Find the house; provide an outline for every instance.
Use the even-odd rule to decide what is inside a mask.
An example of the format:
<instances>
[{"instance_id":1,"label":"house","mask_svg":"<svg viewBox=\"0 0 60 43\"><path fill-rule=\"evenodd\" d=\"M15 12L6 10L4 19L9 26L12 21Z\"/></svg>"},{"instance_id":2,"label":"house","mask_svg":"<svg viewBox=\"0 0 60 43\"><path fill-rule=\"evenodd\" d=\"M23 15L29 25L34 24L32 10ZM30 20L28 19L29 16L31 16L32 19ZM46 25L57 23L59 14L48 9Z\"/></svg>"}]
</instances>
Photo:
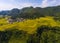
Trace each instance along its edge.
<instances>
[{"instance_id":1,"label":"house","mask_svg":"<svg viewBox=\"0 0 60 43\"><path fill-rule=\"evenodd\" d=\"M25 20L22 18L17 18L17 20L16 18L17 22L20 22Z\"/></svg>"}]
</instances>

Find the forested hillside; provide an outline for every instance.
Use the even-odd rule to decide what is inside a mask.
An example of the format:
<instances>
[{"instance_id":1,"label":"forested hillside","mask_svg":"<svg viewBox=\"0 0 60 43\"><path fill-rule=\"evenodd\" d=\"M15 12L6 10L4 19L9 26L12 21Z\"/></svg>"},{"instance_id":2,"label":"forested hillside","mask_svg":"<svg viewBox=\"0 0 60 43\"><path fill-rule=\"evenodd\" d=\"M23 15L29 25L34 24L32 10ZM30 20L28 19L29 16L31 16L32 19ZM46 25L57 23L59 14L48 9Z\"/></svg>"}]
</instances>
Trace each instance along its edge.
<instances>
[{"instance_id":1,"label":"forested hillside","mask_svg":"<svg viewBox=\"0 0 60 43\"><path fill-rule=\"evenodd\" d=\"M58 17L56 16L60 17L60 6L48 7L44 8L36 7L35 8L31 6L32 7L26 7L21 9L15 8L11 10L2 11L1 10L0 15L7 16L5 15L12 16L12 18L18 18L16 17L25 18L35 18L47 16L51 16Z\"/></svg>"},{"instance_id":2,"label":"forested hillside","mask_svg":"<svg viewBox=\"0 0 60 43\"><path fill-rule=\"evenodd\" d=\"M58 7L49 7L45 8L35 7L37 8L30 7L26 7L21 9L17 9L17 8L11 10L5 11L1 11L0 14L1 15L0 18L0 43L60 43L60 6L56 6Z\"/></svg>"}]
</instances>

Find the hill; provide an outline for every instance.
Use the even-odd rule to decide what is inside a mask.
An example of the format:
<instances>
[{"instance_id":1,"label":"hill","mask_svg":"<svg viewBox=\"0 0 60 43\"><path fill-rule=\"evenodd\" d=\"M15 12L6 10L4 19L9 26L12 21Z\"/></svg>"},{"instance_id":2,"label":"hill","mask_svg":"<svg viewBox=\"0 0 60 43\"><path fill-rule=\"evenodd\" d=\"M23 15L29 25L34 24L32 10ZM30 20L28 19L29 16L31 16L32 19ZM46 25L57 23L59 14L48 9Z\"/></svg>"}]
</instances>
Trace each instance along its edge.
<instances>
[{"instance_id":1,"label":"hill","mask_svg":"<svg viewBox=\"0 0 60 43\"><path fill-rule=\"evenodd\" d=\"M5 15L3 16L7 15L12 17L13 18L18 18L16 17L23 18L31 18L29 19L34 18L36 18L46 16L52 16L57 17L58 16L59 18L60 14L60 6L55 6L53 7L42 8L38 7L35 8L31 7L26 7L21 9L15 8L11 10L3 11L0 12L0 15Z\"/></svg>"},{"instance_id":2,"label":"hill","mask_svg":"<svg viewBox=\"0 0 60 43\"><path fill-rule=\"evenodd\" d=\"M20 9L15 8L11 10L3 11L0 12L0 43L60 43L60 6L56 6L52 7L43 8L37 7L35 8L31 7L27 7Z\"/></svg>"}]
</instances>

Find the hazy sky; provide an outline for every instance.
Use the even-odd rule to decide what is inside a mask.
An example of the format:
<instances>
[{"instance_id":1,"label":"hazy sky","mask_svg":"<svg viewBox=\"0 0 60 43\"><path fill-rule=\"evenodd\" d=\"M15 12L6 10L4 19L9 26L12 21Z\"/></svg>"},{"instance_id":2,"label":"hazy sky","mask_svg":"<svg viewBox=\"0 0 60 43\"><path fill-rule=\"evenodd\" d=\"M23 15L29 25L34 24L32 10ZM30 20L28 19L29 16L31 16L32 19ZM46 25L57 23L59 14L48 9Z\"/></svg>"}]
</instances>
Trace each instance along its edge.
<instances>
[{"instance_id":1,"label":"hazy sky","mask_svg":"<svg viewBox=\"0 0 60 43\"><path fill-rule=\"evenodd\" d=\"M20 8L18 9L25 7L31 6L38 7L42 7L55 6L60 5L60 0L0 0L0 10L9 10L13 8Z\"/></svg>"}]
</instances>

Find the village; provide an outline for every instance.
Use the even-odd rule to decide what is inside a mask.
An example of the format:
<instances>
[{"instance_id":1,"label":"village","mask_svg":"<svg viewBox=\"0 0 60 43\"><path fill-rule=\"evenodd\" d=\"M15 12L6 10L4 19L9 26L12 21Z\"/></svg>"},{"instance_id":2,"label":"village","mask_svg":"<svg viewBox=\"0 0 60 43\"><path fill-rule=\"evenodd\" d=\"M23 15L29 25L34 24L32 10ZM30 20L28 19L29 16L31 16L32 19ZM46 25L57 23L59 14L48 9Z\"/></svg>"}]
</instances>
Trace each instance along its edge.
<instances>
[{"instance_id":1,"label":"village","mask_svg":"<svg viewBox=\"0 0 60 43\"><path fill-rule=\"evenodd\" d=\"M10 24L11 24L15 22L21 22L25 20L24 18L17 18L13 19L10 17L8 17L4 18L8 20L6 21Z\"/></svg>"}]
</instances>

